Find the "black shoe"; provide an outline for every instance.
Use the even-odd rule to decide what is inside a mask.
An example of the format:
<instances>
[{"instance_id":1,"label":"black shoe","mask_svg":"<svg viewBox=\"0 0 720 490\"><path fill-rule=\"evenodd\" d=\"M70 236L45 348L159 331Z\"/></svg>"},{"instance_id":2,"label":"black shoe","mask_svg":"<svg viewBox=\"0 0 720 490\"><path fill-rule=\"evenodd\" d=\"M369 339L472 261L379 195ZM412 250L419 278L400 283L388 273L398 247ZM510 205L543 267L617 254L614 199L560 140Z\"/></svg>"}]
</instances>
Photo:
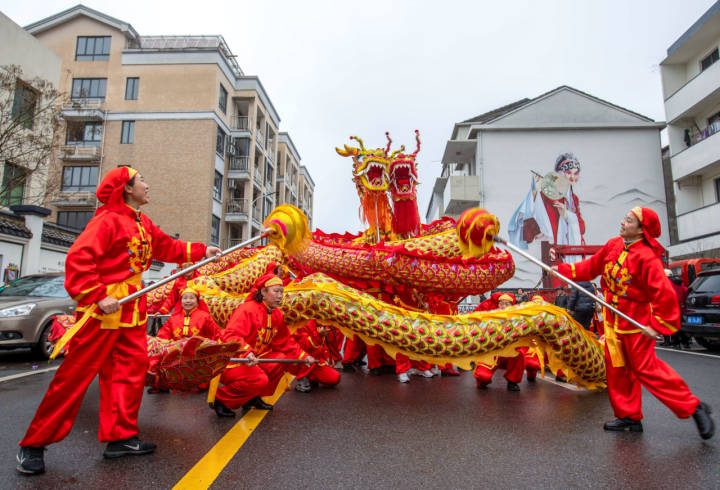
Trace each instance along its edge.
<instances>
[{"instance_id":1,"label":"black shoe","mask_svg":"<svg viewBox=\"0 0 720 490\"><path fill-rule=\"evenodd\" d=\"M235 412L231 410L227 407L220 401L216 400L211 406L215 412L218 417L234 417L236 416Z\"/></svg>"},{"instance_id":2,"label":"black shoe","mask_svg":"<svg viewBox=\"0 0 720 490\"><path fill-rule=\"evenodd\" d=\"M700 436L704 439L709 439L714 435L715 425L713 419L709 416L712 412L711 407L702 401L693 414L693 417L697 426Z\"/></svg>"},{"instance_id":3,"label":"black shoe","mask_svg":"<svg viewBox=\"0 0 720 490\"><path fill-rule=\"evenodd\" d=\"M476 385L477 389L482 390L488 390L488 384L482 383L480 383Z\"/></svg>"},{"instance_id":4,"label":"black shoe","mask_svg":"<svg viewBox=\"0 0 720 490\"><path fill-rule=\"evenodd\" d=\"M643 427L641 421L635 421L629 418L619 418L615 420L604 424L604 430L609 431L622 431L639 432L643 432Z\"/></svg>"},{"instance_id":5,"label":"black shoe","mask_svg":"<svg viewBox=\"0 0 720 490\"><path fill-rule=\"evenodd\" d=\"M156 445L152 443L140 441L136 435L127 439L109 442L103 454L104 458L111 459L118 458L123 456L132 455L142 455L151 453L156 449Z\"/></svg>"},{"instance_id":6,"label":"black shoe","mask_svg":"<svg viewBox=\"0 0 720 490\"><path fill-rule=\"evenodd\" d=\"M515 392L519 392L520 390L520 388L518 384L514 382L508 381L507 384L507 390L510 391Z\"/></svg>"},{"instance_id":7,"label":"black shoe","mask_svg":"<svg viewBox=\"0 0 720 490\"><path fill-rule=\"evenodd\" d=\"M169 393L171 391L169 390L152 387L149 387L146 392L149 394Z\"/></svg>"},{"instance_id":8,"label":"black shoe","mask_svg":"<svg viewBox=\"0 0 720 490\"><path fill-rule=\"evenodd\" d=\"M44 460L44 455L45 447L28 447L30 446L20 448L16 457L18 464L16 468L18 472L28 475L32 475L44 473L45 469Z\"/></svg>"},{"instance_id":9,"label":"black shoe","mask_svg":"<svg viewBox=\"0 0 720 490\"><path fill-rule=\"evenodd\" d=\"M255 408L263 410L273 410L273 405L265 403L258 395L244 404L243 408L247 410L251 408Z\"/></svg>"},{"instance_id":10,"label":"black shoe","mask_svg":"<svg viewBox=\"0 0 720 490\"><path fill-rule=\"evenodd\" d=\"M296 380L297 381L294 388L297 391L303 393L308 393L313 390L312 389L311 384L308 378L307 377L303 377Z\"/></svg>"},{"instance_id":11,"label":"black shoe","mask_svg":"<svg viewBox=\"0 0 720 490\"><path fill-rule=\"evenodd\" d=\"M352 373L356 372L356 369L354 365L352 364L343 364L342 370L344 371L342 372Z\"/></svg>"},{"instance_id":12,"label":"black shoe","mask_svg":"<svg viewBox=\"0 0 720 490\"><path fill-rule=\"evenodd\" d=\"M369 374L373 376L379 376L383 374L383 372L382 368L372 368L371 370L370 368Z\"/></svg>"}]
</instances>

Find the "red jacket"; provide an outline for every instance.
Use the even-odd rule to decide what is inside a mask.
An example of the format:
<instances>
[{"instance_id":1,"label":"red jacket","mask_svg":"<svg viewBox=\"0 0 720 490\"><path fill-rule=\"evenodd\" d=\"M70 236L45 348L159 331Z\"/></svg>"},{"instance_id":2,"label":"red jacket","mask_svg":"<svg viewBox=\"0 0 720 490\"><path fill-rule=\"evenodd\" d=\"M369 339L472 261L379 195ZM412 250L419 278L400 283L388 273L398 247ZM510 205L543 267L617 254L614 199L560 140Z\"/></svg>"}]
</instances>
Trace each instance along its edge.
<instances>
[{"instance_id":1,"label":"red jacket","mask_svg":"<svg viewBox=\"0 0 720 490\"><path fill-rule=\"evenodd\" d=\"M641 239L626 246L622 237L616 237L607 242L603 248L591 257L575 264L560 264L558 268L559 272L576 281L589 281L598 276L602 276L601 285L606 301L641 324L649 326L661 334L670 335L678 330L680 323L680 311L677 297L670 281L666 276L661 260L647 243ZM605 326L612 326L617 333L635 333L641 331L636 326L606 309Z\"/></svg>"},{"instance_id":2,"label":"red jacket","mask_svg":"<svg viewBox=\"0 0 720 490\"><path fill-rule=\"evenodd\" d=\"M178 312L173 313L157 334L157 338L173 340L178 340L185 337L199 336L214 340L220 339L221 331L218 326L212 318L210 314L196 307L188 314L182 309Z\"/></svg>"},{"instance_id":3,"label":"red jacket","mask_svg":"<svg viewBox=\"0 0 720 490\"><path fill-rule=\"evenodd\" d=\"M289 330L285 324L283 314L279 309L275 309L270 313L264 303L259 303L254 300L244 302L235 310L227 324L222 336L223 342L238 342L244 345L243 352L252 352L257 358L271 352L280 352L286 354L290 357L301 359L307 356L290 334Z\"/></svg>"},{"instance_id":4,"label":"red jacket","mask_svg":"<svg viewBox=\"0 0 720 490\"><path fill-rule=\"evenodd\" d=\"M296 330L294 338L303 351L309 354L318 360L328 361L335 359L327 343L328 338L321 335L317 327L317 323L312 319L303 327Z\"/></svg>"}]
</instances>

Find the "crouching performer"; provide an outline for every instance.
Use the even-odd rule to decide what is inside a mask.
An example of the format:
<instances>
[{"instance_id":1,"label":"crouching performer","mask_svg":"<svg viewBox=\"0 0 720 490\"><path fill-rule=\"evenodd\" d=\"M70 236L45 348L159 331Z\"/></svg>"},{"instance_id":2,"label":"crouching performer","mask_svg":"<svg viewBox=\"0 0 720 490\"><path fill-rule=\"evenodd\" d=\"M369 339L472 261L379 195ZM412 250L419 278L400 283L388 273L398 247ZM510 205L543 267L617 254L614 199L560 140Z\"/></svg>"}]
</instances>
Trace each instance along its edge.
<instances>
[{"instance_id":1,"label":"crouching performer","mask_svg":"<svg viewBox=\"0 0 720 490\"><path fill-rule=\"evenodd\" d=\"M141 273L151 266L153 259L169 262L193 261L214 255L220 250L197 243L188 243L173 239L159 229L139 208L149 202L148 186L137 171L126 167L119 167L108 172L97 189L97 197L103 204L67 253L65 288L77 304L75 326L67 331L56 346L57 351L70 340L68 354L57 371L20 445L17 470L25 474L38 474L44 471L44 446L63 440L70 432L88 387L98 373L100 378L99 441L108 443L103 455L108 458L151 453L156 445L138 440L137 422L148 362L146 331L146 297L119 305L118 300L142 288Z\"/></svg>"},{"instance_id":2,"label":"crouching performer","mask_svg":"<svg viewBox=\"0 0 720 490\"><path fill-rule=\"evenodd\" d=\"M250 361L242 364L230 364L223 373L220 379L222 386L217 391L212 407L219 417L233 417L237 408L272 410L272 405L265 403L260 397L272 395L285 372L289 372L299 378L307 377L313 369L314 358L303 351L293 338L285 324L283 314L278 308L282 302L284 289L282 279L274 274L266 274L258 279L247 300L236 309L227 324L222 336L223 342L237 342L243 345L240 355ZM291 364L269 363L257 364L257 358L303 359L304 363Z\"/></svg>"}]
</instances>

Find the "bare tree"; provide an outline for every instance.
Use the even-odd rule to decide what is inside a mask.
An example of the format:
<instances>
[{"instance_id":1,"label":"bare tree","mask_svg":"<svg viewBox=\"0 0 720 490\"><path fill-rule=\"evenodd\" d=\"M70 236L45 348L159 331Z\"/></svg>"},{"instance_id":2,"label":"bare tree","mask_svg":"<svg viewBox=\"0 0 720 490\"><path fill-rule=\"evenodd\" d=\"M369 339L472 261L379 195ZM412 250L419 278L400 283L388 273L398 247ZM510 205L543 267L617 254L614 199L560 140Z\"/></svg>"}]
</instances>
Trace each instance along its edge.
<instances>
[{"instance_id":1,"label":"bare tree","mask_svg":"<svg viewBox=\"0 0 720 490\"><path fill-rule=\"evenodd\" d=\"M59 133L58 129L63 96L49 81L40 78L24 79L22 69L16 65L0 66L0 165L3 175L0 184L0 206L19 200L24 204L35 204L42 205L46 197L54 192L59 183L58 179L49 179L49 169Z\"/></svg>"}]
</instances>

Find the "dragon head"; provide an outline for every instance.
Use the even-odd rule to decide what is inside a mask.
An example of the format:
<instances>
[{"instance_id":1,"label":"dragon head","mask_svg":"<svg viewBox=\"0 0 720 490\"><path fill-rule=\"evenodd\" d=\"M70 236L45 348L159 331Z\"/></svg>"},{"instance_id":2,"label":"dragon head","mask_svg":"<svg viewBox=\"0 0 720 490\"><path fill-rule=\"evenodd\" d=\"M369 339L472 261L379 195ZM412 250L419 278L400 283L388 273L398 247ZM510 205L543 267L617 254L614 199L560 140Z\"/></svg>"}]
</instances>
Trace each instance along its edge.
<instances>
[{"instance_id":1,"label":"dragon head","mask_svg":"<svg viewBox=\"0 0 720 490\"><path fill-rule=\"evenodd\" d=\"M420 149L419 131L415 130L417 146L415 152L408 154L404 153L406 147L402 146L387 157L390 161L388 170L389 178L389 183L388 187L393 201L416 199L416 185L419 184L417 170L416 157ZM388 149L392 141L387 132Z\"/></svg>"},{"instance_id":2,"label":"dragon head","mask_svg":"<svg viewBox=\"0 0 720 490\"><path fill-rule=\"evenodd\" d=\"M350 156L353 160L353 180L358 188L358 190L374 192L385 192L388 188L388 169L389 161L387 157L387 151L381 148L369 150L365 149L362 139L352 135L350 138L356 140L360 148L344 145L344 149L336 148L336 152L340 155L346 157Z\"/></svg>"}]
</instances>

